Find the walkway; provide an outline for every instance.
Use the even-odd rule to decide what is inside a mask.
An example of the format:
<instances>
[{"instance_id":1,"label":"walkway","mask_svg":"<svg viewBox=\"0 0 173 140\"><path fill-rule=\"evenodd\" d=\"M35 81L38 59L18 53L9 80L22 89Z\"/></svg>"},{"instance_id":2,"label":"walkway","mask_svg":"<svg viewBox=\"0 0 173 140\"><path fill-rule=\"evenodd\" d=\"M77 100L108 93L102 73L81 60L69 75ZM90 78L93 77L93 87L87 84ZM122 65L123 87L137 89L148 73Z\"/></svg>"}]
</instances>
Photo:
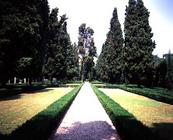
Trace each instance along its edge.
<instances>
[{"instance_id":1,"label":"walkway","mask_svg":"<svg viewBox=\"0 0 173 140\"><path fill-rule=\"evenodd\" d=\"M111 121L100 103L88 82L85 82L83 86L71 106L61 124L59 127L55 132L50 138L50 140L119 140L117 132Z\"/></svg>"}]
</instances>

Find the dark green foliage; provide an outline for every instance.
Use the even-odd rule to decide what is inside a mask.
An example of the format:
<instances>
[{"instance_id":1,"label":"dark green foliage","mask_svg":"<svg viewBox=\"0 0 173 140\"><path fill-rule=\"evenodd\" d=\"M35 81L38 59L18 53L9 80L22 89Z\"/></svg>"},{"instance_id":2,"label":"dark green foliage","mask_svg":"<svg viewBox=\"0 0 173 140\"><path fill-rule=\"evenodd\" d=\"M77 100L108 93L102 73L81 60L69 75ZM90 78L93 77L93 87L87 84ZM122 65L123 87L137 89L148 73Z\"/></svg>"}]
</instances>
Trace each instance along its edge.
<instances>
[{"instance_id":1,"label":"dark green foliage","mask_svg":"<svg viewBox=\"0 0 173 140\"><path fill-rule=\"evenodd\" d=\"M47 27L49 7L48 6L47 0L32 0L28 1L28 0L22 2L18 0L14 1L8 0L2 0L1 3L1 8L2 12L0 18L1 23L0 28L0 69L1 69L0 74L1 74L0 78L1 84L5 83L10 77L16 76L16 70L17 62L20 58L25 57L31 57L32 59L32 70L33 74L32 77L37 78L41 75L42 67L44 59L44 53L46 38Z\"/></svg>"},{"instance_id":2,"label":"dark green foliage","mask_svg":"<svg viewBox=\"0 0 173 140\"><path fill-rule=\"evenodd\" d=\"M7 81L7 80L10 76L14 74L15 68L14 70L16 59L17 61L16 54L15 56L17 47L16 41L19 40L18 37L17 30L18 26L17 26L21 19L15 15L18 13L19 13L14 2L8 1L10 0L4 1L2 0L0 6L1 4L1 9L0 24L1 24L0 27L0 80L1 84L2 84Z\"/></svg>"},{"instance_id":3,"label":"dark green foliage","mask_svg":"<svg viewBox=\"0 0 173 140\"><path fill-rule=\"evenodd\" d=\"M169 50L167 61L167 73L166 78L167 76L167 87L170 91L173 87L173 63L171 62L173 62L171 58L171 53Z\"/></svg>"},{"instance_id":4,"label":"dark green foliage","mask_svg":"<svg viewBox=\"0 0 173 140\"><path fill-rule=\"evenodd\" d=\"M153 77L153 86L162 87L166 88L171 89L173 85L173 69L172 71L173 63L173 59L171 57L171 53L167 53L169 54L165 54L163 58L160 58L156 56L155 55L153 61L154 65L153 70L154 70Z\"/></svg>"},{"instance_id":5,"label":"dark green foliage","mask_svg":"<svg viewBox=\"0 0 173 140\"><path fill-rule=\"evenodd\" d=\"M61 19L61 24L58 20L58 9L56 8L54 9L52 9L52 10L49 17L48 32L48 42L47 46L46 61L44 68L44 73L46 76L47 77L51 79L54 77L59 79L63 78L65 73L64 74L65 65L64 63L65 59L66 47L65 49L62 45L63 42L64 44L62 37L65 33L63 29L63 24L67 24L65 23L65 19Z\"/></svg>"},{"instance_id":6,"label":"dark green foliage","mask_svg":"<svg viewBox=\"0 0 173 140\"><path fill-rule=\"evenodd\" d=\"M155 47L155 43L151 40L153 35L151 32L151 28L149 24L149 14L148 10L144 5L142 1L143 0L137 0L137 2L134 0L129 0L129 4L126 8L124 28L125 38L124 58L125 66L125 67L124 71L126 79L132 83L136 83L139 85L143 83L145 83L150 82L148 77L152 76L152 72L151 74L150 72L152 68L152 58L153 60L152 52Z\"/></svg>"},{"instance_id":7,"label":"dark green foliage","mask_svg":"<svg viewBox=\"0 0 173 140\"><path fill-rule=\"evenodd\" d=\"M106 54L105 47L105 46L103 43L102 49L97 61L96 68L97 79L99 79L105 81L107 81L105 80L109 78L108 77L105 72L106 72L106 67L104 63L107 63L105 62L106 60L105 58L104 60L104 55L102 54Z\"/></svg>"},{"instance_id":8,"label":"dark green foliage","mask_svg":"<svg viewBox=\"0 0 173 140\"><path fill-rule=\"evenodd\" d=\"M134 115L130 113L119 105L119 104L115 102L101 91L97 88L94 86L92 86L92 87L98 98L102 104L109 116L117 130L122 140L152 140L156 139L159 140L159 138L154 134L153 134L149 128L145 126L133 116Z\"/></svg>"},{"instance_id":9,"label":"dark green foliage","mask_svg":"<svg viewBox=\"0 0 173 140\"><path fill-rule=\"evenodd\" d=\"M48 34L48 39L46 55L46 61L44 67L44 75L51 80L53 79L51 78L55 78L58 80L67 79L65 80L70 80L78 76L78 61L77 52L76 48L71 45L70 38L67 32L67 30L66 15L61 16L60 20L58 20L58 9L56 8L54 9L52 9L52 10L49 17Z\"/></svg>"},{"instance_id":10,"label":"dark green foliage","mask_svg":"<svg viewBox=\"0 0 173 140\"><path fill-rule=\"evenodd\" d=\"M113 12L113 16L110 23L110 31L108 32L106 41L102 48L102 51L98 59L96 68L98 76L101 80L112 83L117 82L121 82L121 78L123 70L123 65L124 65L122 60L123 60L123 39L122 33L121 26L119 22L117 13L117 9L115 8Z\"/></svg>"},{"instance_id":11,"label":"dark green foliage","mask_svg":"<svg viewBox=\"0 0 173 140\"><path fill-rule=\"evenodd\" d=\"M86 27L86 24L81 24L81 26L79 28L79 33L78 48L80 63L81 63L80 66L80 79L83 80L88 79L92 80L93 74L94 60L94 56L95 58L97 54L96 52L96 48L94 42L93 33L94 35L94 30L92 28L88 27Z\"/></svg>"},{"instance_id":12,"label":"dark green foliage","mask_svg":"<svg viewBox=\"0 0 173 140\"><path fill-rule=\"evenodd\" d=\"M20 127L7 136L0 135L1 138L6 139L17 139L34 140L38 139L41 140L47 140L50 136L53 130L59 125L67 110L73 101L80 89L82 85L80 85L70 92L58 100L56 101L44 110L29 120Z\"/></svg>"},{"instance_id":13,"label":"dark green foliage","mask_svg":"<svg viewBox=\"0 0 173 140\"><path fill-rule=\"evenodd\" d=\"M64 14L58 21L58 8L53 9L50 14L47 0L25 0L22 4L20 0L14 1L6 0L8 1L0 1L1 6L0 25L0 86L6 83L8 79L15 77L25 78L29 78L31 84L31 81L36 79L41 80L43 75L50 79L55 78L59 80L64 79L71 79L77 76L78 66L75 49L73 49L70 40L67 30L66 16Z\"/></svg>"},{"instance_id":14,"label":"dark green foliage","mask_svg":"<svg viewBox=\"0 0 173 140\"><path fill-rule=\"evenodd\" d=\"M90 82L93 78L92 75L93 77L93 72L94 62L94 58L92 56L88 56L84 58L84 77L89 79Z\"/></svg>"},{"instance_id":15,"label":"dark green foliage","mask_svg":"<svg viewBox=\"0 0 173 140\"><path fill-rule=\"evenodd\" d=\"M17 62L17 69L16 67L17 74L20 78L31 77L32 77L33 74L32 71L33 68L31 67L33 66L32 63L33 59L30 57L24 57L20 58Z\"/></svg>"},{"instance_id":16,"label":"dark green foliage","mask_svg":"<svg viewBox=\"0 0 173 140\"><path fill-rule=\"evenodd\" d=\"M165 87L163 88L167 87L167 82L165 81L167 81L166 77L167 69L167 63L165 59L162 59L156 56L155 56L153 60L154 66L153 70L154 69L153 79L154 77L153 82L153 86L160 87Z\"/></svg>"},{"instance_id":17,"label":"dark green foliage","mask_svg":"<svg viewBox=\"0 0 173 140\"><path fill-rule=\"evenodd\" d=\"M68 45L67 49L66 64L67 69L66 74L67 80L69 80L78 79L79 75L79 70L78 55L77 48L76 44L72 45Z\"/></svg>"}]
</instances>

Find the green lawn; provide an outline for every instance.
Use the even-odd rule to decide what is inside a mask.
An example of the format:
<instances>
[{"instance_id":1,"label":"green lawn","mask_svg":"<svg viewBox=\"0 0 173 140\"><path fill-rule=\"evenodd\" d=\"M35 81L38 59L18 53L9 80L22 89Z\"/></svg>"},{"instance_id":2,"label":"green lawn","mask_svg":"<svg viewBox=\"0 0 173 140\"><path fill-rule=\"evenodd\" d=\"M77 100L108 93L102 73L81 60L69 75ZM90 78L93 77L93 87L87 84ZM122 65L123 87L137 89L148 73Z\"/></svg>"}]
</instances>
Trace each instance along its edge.
<instances>
[{"instance_id":1,"label":"green lawn","mask_svg":"<svg viewBox=\"0 0 173 140\"><path fill-rule=\"evenodd\" d=\"M101 84L97 84L95 85L99 88L110 88L114 89L117 88L125 90L136 94L145 96L155 100L171 104L173 105L173 90L170 90L170 91L164 88L155 87L151 88L149 88L142 86L140 88L136 85L132 84L124 85L126 84L111 84L103 83Z\"/></svg>"},{"instance_id":2,"label":"green lawn","mask_svg":"<svg viewBox=\"0 0 173 140\"><path fill-rule=\"evenodd\" d=\"M66 94L74 88L48 88L36 92L30 93L25 93L10 97L1 99L0 104L0 133L3 134L9 134L24 123L28 120L30 119L41 111L48 107L51 104Z\"/></svg>"},{"instance_id":3,"label":"green lawn","mask_svg":"<svg viewBox=\"0 0 173 140\"><path fill-rule=\"evenodd\" d=\"M140 121L145 125L150 128L153 132L155 132L165 140L172 140L173 136L173 105L168 104L156 101L139 95L133 94L129 92L118 89L110 89L102 88L101 91L102 91L108 96L120 105L129 112L131 113Z\"/></svg>"}]
</instances>

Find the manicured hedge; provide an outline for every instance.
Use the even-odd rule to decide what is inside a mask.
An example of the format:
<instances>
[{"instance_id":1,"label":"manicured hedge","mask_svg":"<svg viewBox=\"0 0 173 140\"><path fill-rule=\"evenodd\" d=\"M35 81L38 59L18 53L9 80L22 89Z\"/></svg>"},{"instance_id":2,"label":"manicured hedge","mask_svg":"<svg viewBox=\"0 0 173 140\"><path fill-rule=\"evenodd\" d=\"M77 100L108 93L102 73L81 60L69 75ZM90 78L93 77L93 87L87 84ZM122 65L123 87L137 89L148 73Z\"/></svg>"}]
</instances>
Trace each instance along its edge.
<instances>
[{"instance_id":1,"label":"manicured hedge","mask_svg":"<svg viewBox=\"0 0 173 140\"><path fill-rule=\"evenodd\" d=\"M81 82L83 81L67 81L66 83L79 84L83 83Z\"/></svg>"},{"instance_id":2,"label":"manicured hedge","mask_svg":"<svg viewBox=\"0 0 173 140\"><path fill-rule=\"evenodd\" d=\"M99 81L92 81L92 84L105 84L103 82Z\"/></svg>"},{"instance_id":3,"label":"manicured hedge","mask_svg":"<svg viewBox=\"0 0 173 140\"><path fill-rule=\"evenodd\" d=\"M80 85L64 96L58 100L56 101L44 110L29 120L20 127L7 136L0 135L0 139L7 139L14 140L12 139L19 140L47 140L51 134L54 129L59 125L66 112L75 98L80 89L82 85Z\"/></svg>"},{"instance_id":4,"label":"manicured hedge","mask_svg":"<svg viewBox=\"0 0 173 140\"><path fill-rule=\"evenodd\" d=\"M98 98L102 104L109 116L117 130L122 140L160 140L160 138L151 132L151 130L146 126L145 126L139 121L135 118L133 114L130 113L119 105L119 104L114 101L106 95L96 87L92 85L92 87Z\"/></svg>"}]
</instances>

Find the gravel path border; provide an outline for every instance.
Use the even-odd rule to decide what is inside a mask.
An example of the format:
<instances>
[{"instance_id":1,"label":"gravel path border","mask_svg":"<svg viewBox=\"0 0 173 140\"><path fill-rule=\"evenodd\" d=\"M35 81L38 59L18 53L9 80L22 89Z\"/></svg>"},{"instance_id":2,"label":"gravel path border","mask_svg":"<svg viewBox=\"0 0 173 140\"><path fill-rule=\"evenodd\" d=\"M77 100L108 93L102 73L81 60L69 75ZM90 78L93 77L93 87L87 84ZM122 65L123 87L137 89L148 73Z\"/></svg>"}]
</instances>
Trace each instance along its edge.
<instances>
[{"instance_id":1,"label":"gravel path border","mask_svg":"<svg viewBox=\"0 0 173 140\"><path fill-rule=\"evenodd\" d=\"M83 86L79 92L76 98L72 104L62 122L49 139L50 140L120 140L115 127L113 125L110 119L103 108L92 89L89 83L85 82Z\"/></svg>"}]
</instances>

